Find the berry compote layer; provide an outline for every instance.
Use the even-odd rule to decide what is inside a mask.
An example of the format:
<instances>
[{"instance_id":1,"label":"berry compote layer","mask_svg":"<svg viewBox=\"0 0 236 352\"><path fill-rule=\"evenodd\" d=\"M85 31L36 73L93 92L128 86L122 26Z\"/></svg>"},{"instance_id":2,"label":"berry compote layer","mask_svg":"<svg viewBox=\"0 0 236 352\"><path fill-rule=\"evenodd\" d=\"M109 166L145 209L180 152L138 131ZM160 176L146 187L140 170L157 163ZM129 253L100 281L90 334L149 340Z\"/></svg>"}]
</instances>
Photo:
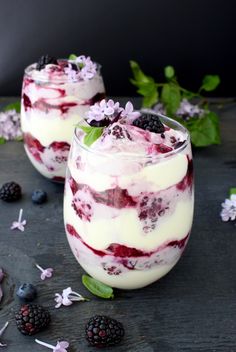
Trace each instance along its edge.
<instances>
[{"instance_id":1,"label":"berry compote layer","mask_svg":"<svg viewBox=\"0 0 236 352\"><path fill-rule=\"evenodd\" d=\"M126 289L141 288L161 278L174 266L180 257L188 241L193 217L193 171L191 147L187 131L179 124L165 117L160 118L156 115L134 112L129 102L124 110L117 105L114 109L113 102L109 101L105 107L103 102L91 107L88 120L89 125L105 126L96 128L100 129L99 137L90 144L85 129L76 128L69 157L64 200L64 213L65 227L69 243L76 258L82 267L93 277L111 286ZM101 118L101 109L105 118Z\"/></svg>"},{"instance_id":2,"label":"berry compote layer","mask_svg":"<svg viewBox=\"0 0 236 352\"><path fill-rule=\"evenodd\" d=\"M80 56L71 60L62 60L50 57L46 55L40 58L38 62L29 66L25 71L22 90L21 119L21 123L24 136L24 144L26 152L30 160L37 170L43 175L56 181L64 181L66 166L72 135L76 124L85 117L86 112L90 106L104 98L105 92L103 81L100 71L99 65L91 61L89 57Z\"/></svg>"}]
</instances>

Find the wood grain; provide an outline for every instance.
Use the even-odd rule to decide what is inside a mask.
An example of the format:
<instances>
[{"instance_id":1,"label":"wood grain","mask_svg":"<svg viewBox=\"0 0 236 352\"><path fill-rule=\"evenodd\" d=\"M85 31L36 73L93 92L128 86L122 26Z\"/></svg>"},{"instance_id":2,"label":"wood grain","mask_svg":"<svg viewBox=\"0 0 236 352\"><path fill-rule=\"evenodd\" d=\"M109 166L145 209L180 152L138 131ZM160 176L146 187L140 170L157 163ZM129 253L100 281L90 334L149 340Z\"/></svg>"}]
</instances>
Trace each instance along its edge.
<instances>
[{"instance_id":1,"label":"wood grain","mask_svg":"<svg viewBox=\"0 0 236 352\"><path fill-rule=\"evenodd\" d=\"M12 179L22 185L24 195L22 200L12 204L0 202L0 265L8 273L4 283L4 298L0 306L0 326L8 319L11 323L3 338L8 344L7 352L37 352L45 350L34 343L34 337L25 337L18 332L14 323L14 311L20 305L14 293L21 282L30 282L36 285L39 293L38 302L49 308L52 316L52 323L49 329L39 334L37 338L53 343L62 338L68 340L71 345L70 351L86 352L95 350L88 346L84 337L84 326L89 317L97 313L111 315L124 323L126 331L124 342L113 350L123 352L172 352L203 351L228 352L236 350L236 253L236 229L233 223L223 223L220 218L221 203L227 195L229 188L236 185L235 161L236 139L236 105L232 104L220 110L221 119L222 145L194 151L194 160L196 187L196 195L194 225L189 243L181 260L169 274L158 282L144 289L132 291L117 291L114 301L105 301L91 296L82 285L81 280L82 270L74 258L68 245L64 231L62 206L63 194L63 186L49 182L37 173L26 157L22 143L10 142L0 146L0 184ZM79 303L69 307L56 310L54 306L54 294L69 286L92 299L89 303ZM31 192L37 188L41 188L48 192L49 202L42 206L36 206L31 203ZM10 230L10 225L17 217L21 206L28 223L24 233ZM34 266L35 261L44 267L54 267L55 273L52 279L42 282L38 271ZM0 108L12 99L5 99L1 101Z\"/></svg>"}]
</instances>

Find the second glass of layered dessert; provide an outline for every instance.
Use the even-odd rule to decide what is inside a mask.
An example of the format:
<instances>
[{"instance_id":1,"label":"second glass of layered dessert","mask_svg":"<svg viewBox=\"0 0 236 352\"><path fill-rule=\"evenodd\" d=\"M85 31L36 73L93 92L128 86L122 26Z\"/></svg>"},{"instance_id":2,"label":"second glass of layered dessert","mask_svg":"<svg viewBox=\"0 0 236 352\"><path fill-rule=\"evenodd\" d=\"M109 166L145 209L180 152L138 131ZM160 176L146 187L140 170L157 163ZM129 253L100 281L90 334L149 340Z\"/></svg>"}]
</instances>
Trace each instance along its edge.
<instances>
[{"instance_id":1,"label":"second glass of layered dessert","mask_svg":"<svg viewBox=\"0 0 236 352\"><path fill-rule=\"evenodd\" d=\"M43 175L55 181L64 181L67 159L74 128L80 119L84 118L86 112L90 106L104 98L105 92L103 81L100 71L100 66L91 60L90 57L81 56L75 57L71 60L59 59L47 56L42 56L37 63L33 64L26 68L23 82L21 112L21 122L24 138L24 144L26 152L30 160L37 170Z\"/></svg>"},{"instance_id":2,"label":"second glass of layered dessert","mask_svg":"<svg viewBox=\"0 0 236 352\"><path fill-rule=\"evenodd\" d=\"M68 161L68 167L65 187L64 206L65 227L69 243L74 254L79 263L90 275L104 283L116 288L131 289L140 288L157 280L170 271L179 259L188 241L193 217L193 174L191 144L187 130L177 122L164 116L148 112L134 112L132 104L128 102L124 108L111 100L107 102L103 100L90 108L87 115L87 126L80 126L76 128Z\"/></svg>"}]
</instances>

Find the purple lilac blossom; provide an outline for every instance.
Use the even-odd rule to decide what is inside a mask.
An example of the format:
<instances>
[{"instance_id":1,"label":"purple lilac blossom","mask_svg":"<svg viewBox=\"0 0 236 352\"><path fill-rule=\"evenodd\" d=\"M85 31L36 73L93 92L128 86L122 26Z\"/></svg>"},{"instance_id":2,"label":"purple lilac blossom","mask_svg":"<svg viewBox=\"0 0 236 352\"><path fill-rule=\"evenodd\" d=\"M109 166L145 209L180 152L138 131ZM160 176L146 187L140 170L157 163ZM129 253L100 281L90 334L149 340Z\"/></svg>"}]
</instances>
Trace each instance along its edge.
<instances>
[{"instance_id":1,"label":"purple lilac blossom","mask_svg":"<svg viewBox=\"0 0 236 352\"><path fill-rule=\"evenodd\" d=\"M10 111L2 112L0 114L0 138L3 138L8 141L9 140L13 140L22 138L22 133L20 125L20 114L18 113L14 110L8 110Z\"/></svg>"}]
</instances>

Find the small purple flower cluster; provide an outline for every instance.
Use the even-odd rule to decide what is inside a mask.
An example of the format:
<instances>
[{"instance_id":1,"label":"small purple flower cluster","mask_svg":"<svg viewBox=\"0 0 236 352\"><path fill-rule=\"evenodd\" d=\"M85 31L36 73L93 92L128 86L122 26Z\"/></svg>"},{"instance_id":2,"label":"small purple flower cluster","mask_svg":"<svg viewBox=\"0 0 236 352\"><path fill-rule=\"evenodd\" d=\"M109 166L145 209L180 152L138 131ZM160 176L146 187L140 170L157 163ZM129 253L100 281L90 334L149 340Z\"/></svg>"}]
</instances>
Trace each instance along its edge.
<instances>
[{"instance_id":1,"label":"small purple flower cluster","mask_svg":"<svg viewBox=\"0 0 236 352\"><path fill-rule=\"evenodd\" d=\"M225 199L225 201L221 204L222 206L222 210L220 214L221 216L222 221L230 221L228 220L234 221L236 218L236 194L232 194L229 199Z\"/></svg>"},{"instance_id":2,"label":"small purple flower cluster","mask_svg":"<svg viewBox=\"0 0 236 352\"><path fill-rule=\"evenodd\" d=\"M100 121L104 119L108 119L111 123L119 116L124 119L129 119L127 120L132 121L140 115L140 113L134 111L133 104L129 101L126 103L125 108L120 107L120 106L119 102L115 102L111 99L110 98L107 102L104 98L101 102L97 103L90 107L90 109L87 114L87 122L89 123L94 120L96 121Z\"/></svg>"},{"instance_id":3,"label":"small purple flower cluster","mask_svg":"<svg viewBox=\"0 0 236 352\"><path fill-rule=\"evenodd\" d=\"M78 56L75 60L70 60L68 63L68 67L65 68L65 72L68 76L69 79L73 82L81 81L85 81L91 79L96 75L97 71L97 64L92 61L90 57L87 57L83 55L80 55L82 56Z\"/></svg>"},{"instance_id":4,"label":"small purple flower cluster","mask_svg":"<svg viewBox=\"0 0 236 352\"><path fill-rule=\"evenodd\" d=\"M5 140L13 140L22 138L22 133L20 125L20 114L18 113L14 110L8 110L8 111L0 113L0 138L2 138Z\"/></svg>"}]
</instances>

